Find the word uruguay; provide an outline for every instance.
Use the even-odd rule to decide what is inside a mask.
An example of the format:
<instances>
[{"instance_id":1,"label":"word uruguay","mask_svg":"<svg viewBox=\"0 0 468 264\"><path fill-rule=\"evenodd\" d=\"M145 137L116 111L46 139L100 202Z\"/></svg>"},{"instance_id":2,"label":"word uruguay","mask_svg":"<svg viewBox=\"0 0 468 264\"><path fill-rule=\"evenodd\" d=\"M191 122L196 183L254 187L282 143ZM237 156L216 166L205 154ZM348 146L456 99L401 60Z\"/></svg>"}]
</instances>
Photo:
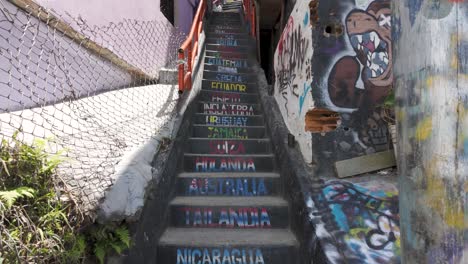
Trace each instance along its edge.
<instances>
[{"instance_id":1,"label":"word uruguay","mask_svg":"<svg viewBox=\"0 0 468 264\"><path fill-rule=\"evenodd\" d=\"M233 83L218 82L212 81L211 84L211 88L213 89L217 89L225 91L229 91L246 92L246 90L247 88L245 84Z\"/></svg>"},{"instance_id":2,"label":"word uruguay","mask_svg":"<svg viewBox=\"0 0 468 264\"><path fill-rule=\"evenodd\" d=\"M230 94L215 92L214 93L211 97L211 101L215 102L232 103L240 103L241 101L241 95L236 93Z\"/></svg>"},{"instance_id":3,"label":"word uruguay","mask_svg":"<svg viewBox=\"0 0 468 264\"><path fill-rule=\"evenodd\" d=\"M185 212L185 226L202 227L210 227L214 228L221 227L235 228L233 227L246 228L267 228L271 227L270 217L266 208L235 208L237 209L229 208L230 209L225 208L217 209L203 208L180 208L181 211Z\"/></svg>"},{"instance_id":4,"label":"word uruguay","mask_svg":"<svg viewBox=\"0 0 468 264\"><path fill-rule=\"evenodd\" d=\"M268 191L265 184L265 180L262 178L259 179L253 178L232 179L228 178L202 178L196 179L195 177L191 182L186 191L186 194L190 196L220 195L223 196L261 196L268 195Z\"/></svg>"},{"instance_id":5,"label":"word uruguay","mask_svg":"<svg viewBox=\"0 0 468 264\"><path fill-rule=\"evenodd\" d=\"M177 264L265 264L264 260L263 255L260 249L256 249L254 254L254 250L250 249L239 249L235 248L227 249L211 249L203 248L205 249L191 248L185 248L181 249L177 249Z\"/></svg>"},{"instance_id":6,"label":"word uruguay","mask_svg":"<svg viewBox=\"0 0 468 264\"><path fill-rule=\"evenodd\" d=\"M206 124L211 125L233 126L247 126L247 124L248 118L246 117L224 116L206 116Z\"/></svg>"},{"instance_id":7,"label":"word uruguay","mask_svg":"<svg viewBox=\"0 0 468 264\"><path fill-rule=\"evenodd\" d=\"M238 127L208 127L208 133L207 137L210 138L221 138L240 139L248 139L248 132L246 128Z\"/></svg>"},{"instance_id":8,"label":"word uruguay","mask_svg":"<svg viewBox=\"0 0 468 264\"><path fill-rule=\"evenodd\" d=\"M240 75L236 75L222 74L218 74L216 75L216 79L217 81L232 82L243 82L242 76Z\"/></svg>"},{"instance_id":9,"label":"word uruguay","mask_svg":"<svg viewBox=\"0 0 468 264\"><path fill-rule=\"evenodd\" d=\"M204 157L197 157L195 161L195 172L217 172L230 171L247 172L249 171L254 172L256 171L254 162L252 158L222 158L220 159Z\"/></svg>"},{"instance_id":10,"label":"word uruguay","mask_svg":"<svg viewBox=\"0 0 468 264\"><path fill-rule=\"evenodd\" d=\"M254 110L252 105L231 104L209 103L204 103L203 105L203 109L205 114L211 114L232 115L239 115L243 116L250 115L254 115Z\"/></svg>"},{"instance_id":11,"label":"word uruguay","mask_svg":"<svg viewBox=\"0 0 468 264\"><path fill-rule=\"evenodd\" d=\"M207 63L210 64L228 67L233 67L244 68L248 67L247 61L245 60L229 60L213 57L209 57Z\"/></svg>"}]
</instances>

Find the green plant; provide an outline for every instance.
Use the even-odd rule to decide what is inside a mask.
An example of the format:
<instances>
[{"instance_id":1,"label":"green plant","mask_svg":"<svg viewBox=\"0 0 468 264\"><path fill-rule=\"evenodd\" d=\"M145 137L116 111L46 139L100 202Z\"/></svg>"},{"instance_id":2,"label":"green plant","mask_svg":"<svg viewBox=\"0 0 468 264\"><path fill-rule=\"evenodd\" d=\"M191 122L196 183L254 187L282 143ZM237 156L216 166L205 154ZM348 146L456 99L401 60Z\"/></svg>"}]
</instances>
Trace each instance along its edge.
<instances>
[{"instance_id":1,"label":"green plant","mask_svg":"<svg viewBox=\"0 0 468 264\"><path fill-rule=\"evenodd\" d=\"M93 251L95 256L99 261L100 263L104 263L105 258L108 253L115 251L117 254L121 254L123 250L130 248L130 235L127 227L122 225L115 228L107 225L100 225L95 227L88 231L90 241L93 246Z\"/></svg>"},{"instance_id":2,"label":"green plant","mask_svg":"<svg viewBox=\"0 0 468 264\"><path fill-rule=\"evenodd\" d=\"M84 257L83 249L80 257L74 256L75 261L71 260L66 253L75 243L77 230L82 222L73 203L69 202L63 202L59 195L67 193L55 173L56 168L62 161L61 152L52 155L47 153L46 148L48 141L44 140L35 140L32 145L25 144L16 139L19 133L15 133L10 141L3 140L0 146L0 233L1 240L0 245L0 259L5 263L57 263L70 262L75 263Z\"/></svg>"},{"instance_id":3,"label":"green plant","mask_svg":"<svg viewBox=\"0 0 468 264\"><path fill-rule=\"evenodd\" d=\"M382 116L385 121L390 125L395 124L395 94L393 88L387 95L382 105L381 104L382 112Z\"/></svg>"}]
</instances>

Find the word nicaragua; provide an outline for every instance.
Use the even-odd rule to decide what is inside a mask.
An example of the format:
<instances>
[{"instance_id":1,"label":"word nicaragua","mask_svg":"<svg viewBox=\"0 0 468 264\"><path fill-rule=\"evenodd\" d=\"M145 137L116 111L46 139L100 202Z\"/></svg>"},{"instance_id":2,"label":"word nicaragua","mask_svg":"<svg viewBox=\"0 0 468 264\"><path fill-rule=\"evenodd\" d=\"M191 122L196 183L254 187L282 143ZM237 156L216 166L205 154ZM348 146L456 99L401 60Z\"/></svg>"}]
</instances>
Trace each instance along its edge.
<instances>
[{"instance_id":1,"label":"word nicaragua","mask_svg":"<svg viewBox=\"0 0 468 264\"><path fill-rule=\"evenodd\" d=\"M237 209L229 208L214 209L206 208L181 208L180 210L185 213L185 226L202 227L211 227L215 228L220 227L227 227L232 228L236 227L243 228L267 228L271 227L270 218L266 208L235 208Z\"/></svg>"},{"instance_id":2,"label":"word nicaragua","mask_svg":"<svg viewBox=\"0 0 468 264\"><path fill-rule=\"evenodd\" d=\"M212 89L216 89L226 91L247 92L246 91L247 87L243 84L233 83L215 82L211 82L211 87Z\"/></svg>"},{"instance_id":3,"label":"word nicaragua","mask_svg":"<svg viewBox=\"0 0 468 264\"><path fill-rule=\"evenodd\" d=\"M206 116L206 124L213 125L232 126L247 126L247 124L248 118L246 117L224 116Z\"/></svg>"},{"instance_id":4,"label":"word nicaragua","mask_svg":"<svg viewBox=\"0 0 468 264\"><path fill-rule=\"evenodd\" d=\"M222 138L241 139L248 139L248 132L246 128L238 127L208 127L208 133L207 137L210 138Z\"/></svg>"},{"instance_id":5,"label":"word nicaragua","mask_svg":"<svg viewBox=\"0 0 468 264\"><path fill-rule=\"evenodd\" d=\"M195 177L191 182L186 193L193 196L212 195L235 196L259 196L268 195L267 189L265 185L265 180L262 178L258 179L254 178L233 179L227 178L203 178L205 179L200 178L196 179Z\"/></svg>"},{"instance_id":6,"label":"word nicaragua","mask_svg":"<svg viewBox=\"0 0 468 264\"><path fill-rule=\"evenodd\" d=\"M177 264L265 264L264 260L263 255L260 249L253 250L251 249L239 249L235 248L227 249L210 249L184 248L182 249L177 249Z\"/></svg>"},{"instance_id":7,"label":"word nicaragua","mask_svg":"<svg viewBox=\"0 0 468 264\"><path fill-rule=\"evenodd\" d=\"M195 161L195 172L213 172L232 171L236 171L240 172L242 171L246 172L250 171L254 172L256 171L254 162L252 158L222 158L220 159L204 157L197 157Z\"/></svg>"},{"instance_id":8,"label":"word nicaragua","mask_svg":"<svg viewBox=\"0 0 468 264\"><path fill-rule=\"evenodd\" d=\"M205 114L212 114L233 115L254 115L254 109L252 105L231 104L209 103L204 103L203 106L203 110Z\"/></svg>"}]
</instances>

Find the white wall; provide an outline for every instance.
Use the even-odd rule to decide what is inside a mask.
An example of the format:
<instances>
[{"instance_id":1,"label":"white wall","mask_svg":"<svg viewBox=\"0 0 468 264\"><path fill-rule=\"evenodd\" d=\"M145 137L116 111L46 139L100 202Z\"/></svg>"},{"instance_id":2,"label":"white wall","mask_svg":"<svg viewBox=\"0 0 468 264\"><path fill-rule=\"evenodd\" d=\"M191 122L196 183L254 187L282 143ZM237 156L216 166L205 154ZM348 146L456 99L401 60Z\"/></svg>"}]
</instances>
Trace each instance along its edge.
<instances>
[{"instance_id":1,"label":"white wall","mask_svg":"<svg viewBox=\"0 0 468 264\"><path fill-rule=\"evenodd\" d=\"M298 1L293 10L279 41L274 57L275 79L275 97L287 126L291 133L295 136L305 160L308 162L312 162L312 140L311 133L305 131L305 115L309 109L313 108L313 103L311 90L312 78L312 70L311 61L313 53L312 42L312 31L310 27L308 1Z\"/></svg>"}]
</instances>

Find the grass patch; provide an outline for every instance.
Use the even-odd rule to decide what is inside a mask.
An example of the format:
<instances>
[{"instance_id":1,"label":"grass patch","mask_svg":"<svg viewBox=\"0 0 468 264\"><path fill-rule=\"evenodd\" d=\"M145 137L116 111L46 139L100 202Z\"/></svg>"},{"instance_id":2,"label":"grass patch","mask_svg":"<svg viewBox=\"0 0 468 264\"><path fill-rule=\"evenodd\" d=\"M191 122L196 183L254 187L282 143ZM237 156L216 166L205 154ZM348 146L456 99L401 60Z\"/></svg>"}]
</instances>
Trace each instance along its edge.
<instances>
[{"instance_id":1,"label":"grass patch","mask_svg":"<svg viewBox=\"0 0 468 264\"><path fill-rule=\"evenodd\" d=\"M103 263L106 255L112 251L120 253L130 246L130 236L126 227L122 225L114 227L97 225L85 226L85 218L79 209L79 205L74 201L72 195L67 192L66 186L56 173L57 166L63 161L61 152L51 156L46 151L46 140L36 140L31 146L18 141L15 134L11 142L1 141L0 150L0 264L15 263L82 263L86 257L92 256Z\"/></svg>"}]
</instances>

